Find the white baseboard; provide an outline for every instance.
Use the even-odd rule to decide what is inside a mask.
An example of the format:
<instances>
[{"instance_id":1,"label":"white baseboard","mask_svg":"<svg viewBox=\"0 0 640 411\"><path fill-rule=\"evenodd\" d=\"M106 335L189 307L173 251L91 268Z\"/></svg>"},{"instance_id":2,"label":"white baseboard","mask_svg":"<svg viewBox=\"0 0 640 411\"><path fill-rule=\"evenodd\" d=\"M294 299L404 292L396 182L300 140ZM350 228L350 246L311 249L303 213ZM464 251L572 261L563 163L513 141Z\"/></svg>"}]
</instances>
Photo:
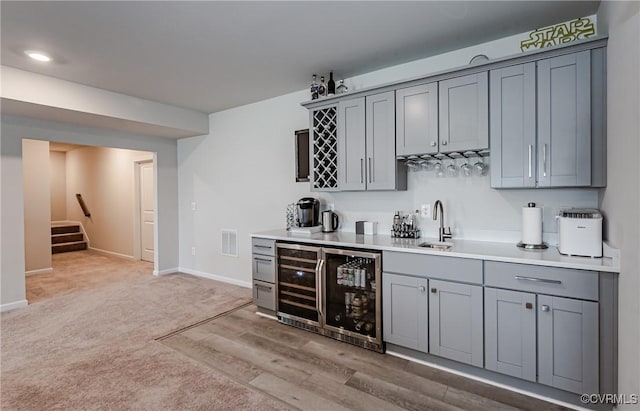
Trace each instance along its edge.
<instances>
[{"instance_id":1,"label":"white baseboard","mask_svg":"<svg viewBox=\"0 0 640 411\"><path fill-rule=\"evenodd\" d=\"M136 259L132 256L118 253L100 249L92 247L88 247L89 250L102 254L116 257L124 259L131 261L136 261Z\"/></svg>"},{"instance_id":2,"label":"white baseboard","mask_svg":"<svg viewBox=\"0 0 640 411\"><path fill-rule=\"evenodd\" d=\"M179 269L180 272L200 277L214 280L231 284L246 288L252 288L252 283L248 281L244 281L231 278L225 276L208 273L187 268L181 267Z\"/></svg>"},{"instance_id":3,"label":"white baseboard","mask_svg":"<svg viewBox=\"0 0 640 411\"><path fill-rule=\"evenodd\" d=\"M178 272L181 270L177 267L175 268L171 268L163 270L154 270L152 275L159 276L170 274L173 274Z\"/></svg>"},{"instance_id":4,"label":"white baseboard","mask_svg":"<svg viewBox=\"0 0 640 411\"><path fill-rule=\"evenodd\" d=\"M29 276L33 275L44 274L53 272L53 268L51 267L47 268L27 271L25 272L25 276Z\"/></svg>"},{"instance_id":5,"label":"white baseboard","mask_svg":"<svg viewBox=\"0 0 640 411\"><path fill-rule=\"evenodd\" d=\"M460 371L449 368L441 365L435 364L431 362L418 359L390 350L386 350L386 354L401 358L434 368L442 370L474 380L515 392L542 400L548 402L563 406L569 409L574 409L580 411L589 411L588 409L571 404L522 389L514 387Z\"/></svg>"},{"instance_id":6,"label":"white baseboard","mask_svg":"<svg viewBox=\"0 0 640 411\"><path fill-rule=\"evenodd\" d=\"M3 312L25 307L29 305L27 300L20 300L11 303L3 304L0 305L0 312Z\"/></svg>"}]
</instances>

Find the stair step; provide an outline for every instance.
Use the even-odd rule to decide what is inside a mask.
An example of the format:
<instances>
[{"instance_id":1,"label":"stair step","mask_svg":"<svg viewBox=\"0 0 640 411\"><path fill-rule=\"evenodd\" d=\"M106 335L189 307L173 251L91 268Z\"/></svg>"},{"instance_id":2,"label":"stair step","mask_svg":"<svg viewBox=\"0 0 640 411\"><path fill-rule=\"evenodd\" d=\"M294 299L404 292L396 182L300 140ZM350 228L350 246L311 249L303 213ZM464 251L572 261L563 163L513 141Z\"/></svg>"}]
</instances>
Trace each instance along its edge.
<instances>
[{"instance_id":1,"label":"stair step","mask_svg":"<svg viewBox=\"0 0 640 411\"><path fill-rule=\"evenodd\" d=\"M86 250L87 248L87 243L84 241L78 241L76 242L72 242L56 244L52 245L52 254L67 252L73 251Z\"/></svg>"},{"instance_id":2,"label":"stair step","mask_svg":"<svg viewBox=\"0 0 640 411\"><path fill-rule=\"evenodd\" d=\"M51 240L52 244L57 244L75 242L79 242L84 240L84 237L82 233L68 233L66 234L54 234L51 236Z\"/></svg>"},{"instance_id":3,"label":"stair step","mask_svg":"<svg viewBox=\"0 0 640 411\"><path fill-rule=\"evenodd\" d=\"M58 226L52 226L51 229L51 233L52 235L57 234L78 233L80 232L80 226L78 225L62 225Z\"/></svg>"}]
</instances>

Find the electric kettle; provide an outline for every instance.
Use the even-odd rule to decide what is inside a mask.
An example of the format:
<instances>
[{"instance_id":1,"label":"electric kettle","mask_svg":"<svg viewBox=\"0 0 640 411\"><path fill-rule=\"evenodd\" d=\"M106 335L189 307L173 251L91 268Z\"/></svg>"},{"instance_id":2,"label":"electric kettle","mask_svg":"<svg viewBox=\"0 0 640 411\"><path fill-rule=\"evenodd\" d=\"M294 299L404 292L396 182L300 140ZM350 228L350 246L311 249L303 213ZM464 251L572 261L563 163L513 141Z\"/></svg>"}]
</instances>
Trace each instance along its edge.
<instances>
[{"instance_id":1,"label":"electric kettle","mask_svg":"<svg viewBox=\"0 0 640 411\"><path fill-rule=\"evenodd\" d=\"M331 211L327 210L322 212L322 216L321 220L322 224L322 232L331 232L335 231L338 227L339 223L339 219L337 214Z\"/></svg>"}]
</instances>

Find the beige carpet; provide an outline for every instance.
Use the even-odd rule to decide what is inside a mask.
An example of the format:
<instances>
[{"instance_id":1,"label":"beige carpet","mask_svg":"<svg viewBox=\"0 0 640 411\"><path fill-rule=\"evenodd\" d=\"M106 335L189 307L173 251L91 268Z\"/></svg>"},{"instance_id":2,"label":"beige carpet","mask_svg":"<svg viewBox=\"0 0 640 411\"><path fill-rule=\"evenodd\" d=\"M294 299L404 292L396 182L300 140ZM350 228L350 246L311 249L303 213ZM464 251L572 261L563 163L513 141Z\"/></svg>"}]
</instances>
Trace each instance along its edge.
<instances>
[{"instance_id":1,"label":"beige carpet","mask_svg":"<svg viewBox=\"0 0 640 411\"><path fill-rule=\"evenodd\" d=\"M1 314L1 355L0 406L1 410L72 410L83 409L192 410L285 409L283 405L158 343L154 339L186 326L217 315L250 301L250 290L226 284L182 274L158 277L146 275L121 276L117 282L106 282L92 288L73 291L33 304L26 308Z\"/></svg>"}]
</instances>

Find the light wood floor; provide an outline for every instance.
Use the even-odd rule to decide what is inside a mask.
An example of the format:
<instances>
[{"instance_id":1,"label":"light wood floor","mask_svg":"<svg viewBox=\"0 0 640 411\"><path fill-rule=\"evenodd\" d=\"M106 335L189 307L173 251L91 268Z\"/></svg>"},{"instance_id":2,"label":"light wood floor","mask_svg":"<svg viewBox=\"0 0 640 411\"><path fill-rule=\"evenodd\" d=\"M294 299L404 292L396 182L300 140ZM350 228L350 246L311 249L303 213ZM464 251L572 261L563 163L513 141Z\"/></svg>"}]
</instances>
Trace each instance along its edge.
<instances>
[{"instance_id":1,"label":"light wood floor","mask_svg":"<svg viewBox=\"0 0 640 411\"><path fill-rule=\"evenodd\" d=\"M462 410L560 410L565 408L392 356L376 353L278 323L255 314L255 306L252 305L160 339L161 343L251 388L280 401L292 408L314 410Z\"/></svg>"}]
</instances>

